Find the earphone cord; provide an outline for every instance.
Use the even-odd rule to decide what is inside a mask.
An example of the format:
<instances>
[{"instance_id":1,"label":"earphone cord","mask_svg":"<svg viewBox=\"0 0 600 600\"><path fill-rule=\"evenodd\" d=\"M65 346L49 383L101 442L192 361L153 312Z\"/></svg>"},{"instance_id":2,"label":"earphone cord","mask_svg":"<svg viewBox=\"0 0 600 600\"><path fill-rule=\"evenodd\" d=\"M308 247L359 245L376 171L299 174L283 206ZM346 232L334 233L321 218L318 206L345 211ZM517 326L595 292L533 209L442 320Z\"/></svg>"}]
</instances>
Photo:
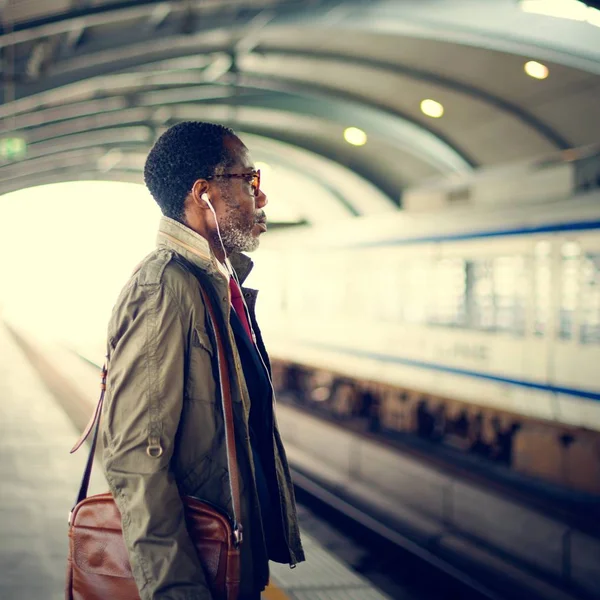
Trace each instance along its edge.
<instances>
[{"instance_id":1,"label":"earphone cord","mask_svg":"<svg viewBox=\"0 0 600 600\"><path fill-rule=\"evenodd\" d=\"M204 199L212 213L215 220L216 227L219 240L223 253L225 260L225 265L228 270L227 263L227 254L224 247L217 218L216 213L210 201L206 198Z\"/></svg>"},{"instance_id":2,"label":"earphone cord","mask_svg":"<svg viewBox=\"0 0 600 600\"><path fill-rule=\"evenodd\" d=\"M224 247L217 218L216 213L211 203L208 198L204 198L204 199L212 213L215 220L219 241L221 245L225 259L225 266L231 277L233 277L241 291L241 285L238 278L236 273L231 267L229 262L227 259L227 254ZM256 340L256 337L252 325L250 317L249 310L244 299L243 294L241 296L243 305L245 310L248 323L249 324L253 339Z\"/></svg>"}]
</instances>

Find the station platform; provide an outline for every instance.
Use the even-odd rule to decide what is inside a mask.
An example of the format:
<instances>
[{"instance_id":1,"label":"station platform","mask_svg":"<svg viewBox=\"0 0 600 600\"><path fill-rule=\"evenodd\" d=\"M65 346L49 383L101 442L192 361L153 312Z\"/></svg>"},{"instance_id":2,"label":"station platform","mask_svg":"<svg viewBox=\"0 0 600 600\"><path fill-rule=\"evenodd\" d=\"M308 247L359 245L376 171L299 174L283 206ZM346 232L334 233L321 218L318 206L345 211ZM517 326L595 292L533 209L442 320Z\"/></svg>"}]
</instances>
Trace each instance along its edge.
<instances>
[{"instance_id":1,"label":"station platform","mask_svg":"<svg viewBox=\"0 0 600 600\"><path fill-rule=\"evenodd\" d=\"M63 600L68 546L67 525L68 514L76 496L86 457L85 450L70 456L69 450L79 434L77 420L92 411L89 405L83 408L79 417L68 416L30 362L30 358L0 321L0 482L0 599L5 600ZM267 600L386 600L386 596L375 590L369 582L349 569L304 531L303 541L308 560L295 569L271 563L271 584L262 595ZM90 494L102 493L107 487L98 464L92 474Z\"/></svg>"}]
</instances>

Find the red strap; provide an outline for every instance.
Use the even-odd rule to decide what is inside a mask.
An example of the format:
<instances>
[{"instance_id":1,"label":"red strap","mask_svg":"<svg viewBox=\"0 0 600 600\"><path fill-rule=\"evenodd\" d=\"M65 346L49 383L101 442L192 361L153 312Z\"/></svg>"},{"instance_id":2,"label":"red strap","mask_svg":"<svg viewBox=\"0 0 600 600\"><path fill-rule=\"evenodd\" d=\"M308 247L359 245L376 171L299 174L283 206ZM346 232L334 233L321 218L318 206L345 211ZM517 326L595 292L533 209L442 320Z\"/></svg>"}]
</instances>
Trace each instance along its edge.
<instances>
[{"instance_id":1,"label":"red strap","mask_svg":"<svg viewBox=\"0 0 600 600\"><path fill-rule=\"evenodd\" d=\"M231 302L250 340L253 340L251 330L245 309L242 297L242 293L237 283L232 276L230 278L229 283L231 295Z\"/></svg>"}]
</instances>

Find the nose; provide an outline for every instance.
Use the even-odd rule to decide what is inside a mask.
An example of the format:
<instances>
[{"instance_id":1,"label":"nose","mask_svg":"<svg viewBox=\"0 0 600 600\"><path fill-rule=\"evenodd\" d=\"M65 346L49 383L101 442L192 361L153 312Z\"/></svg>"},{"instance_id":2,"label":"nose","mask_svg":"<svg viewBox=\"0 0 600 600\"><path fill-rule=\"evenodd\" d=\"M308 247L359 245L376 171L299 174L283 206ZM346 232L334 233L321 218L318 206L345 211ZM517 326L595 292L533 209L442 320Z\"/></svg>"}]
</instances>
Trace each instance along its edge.
<instances>
[{"instance_id":1,"label":"nose","mask_svg":"<svg viewBox=\"0 0 600 600\"><path fill-rule=\"evenodd\" d=\"M268 200L266 194L260 189L259 188L259 192L256 198L255 203L258 208L262 208L268 204Z\"/></svg>"}]
</instances>

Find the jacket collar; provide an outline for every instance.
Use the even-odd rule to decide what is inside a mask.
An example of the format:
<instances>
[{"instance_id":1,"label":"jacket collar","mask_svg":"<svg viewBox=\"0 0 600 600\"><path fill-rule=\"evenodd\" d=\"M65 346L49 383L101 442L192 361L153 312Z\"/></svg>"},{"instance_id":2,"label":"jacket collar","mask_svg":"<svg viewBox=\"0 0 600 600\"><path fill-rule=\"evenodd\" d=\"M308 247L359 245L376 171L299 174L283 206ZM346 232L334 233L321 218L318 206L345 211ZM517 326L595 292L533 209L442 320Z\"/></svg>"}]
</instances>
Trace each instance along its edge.
<instances>
[{"instance_id":1,"label":"jacket collar","mask_svg":"<svg viewBox=\"0 0 600 600\"><path fill-rule=\"evenodd\" d=\"M229 257L231 264L237 275L239 280L240 284L243 284L253 268L254 264L252 260L247 256L241 253L234 253Z\"/></svg>"},{"instance_id":2,"label":"jacket collar","mask_svg":"<svg viewBox=\"0 0 600 600\"><path fill-rule=\"evenodd\" d=\"M157 246L170 248L200 268L209 273L220 273L217 264L217 260L206 239L185 225L166 216L161 216L157 240ZM253 263L251 259L240 253L235 253L228 257L241 283L246 279L253 267Z\"/></svg>"}]
</instances>

